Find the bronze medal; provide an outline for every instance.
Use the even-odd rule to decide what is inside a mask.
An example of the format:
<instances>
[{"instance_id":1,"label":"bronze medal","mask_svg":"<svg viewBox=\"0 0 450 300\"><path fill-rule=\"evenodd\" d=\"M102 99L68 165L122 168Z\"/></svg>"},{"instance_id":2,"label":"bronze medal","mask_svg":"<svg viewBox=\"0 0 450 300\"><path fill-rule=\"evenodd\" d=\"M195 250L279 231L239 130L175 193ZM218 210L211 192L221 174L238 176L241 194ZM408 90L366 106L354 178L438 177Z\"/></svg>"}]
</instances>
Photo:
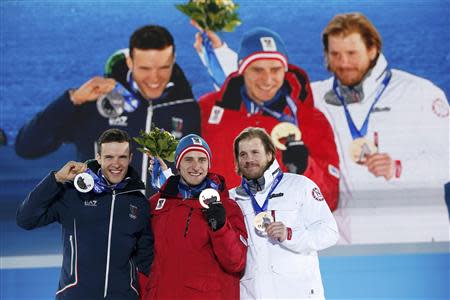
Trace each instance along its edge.
<instances>
[{"instance_id":1,"label":"bronze medal","mask_svg":"<svg viewBox=\"0 0 450 300\"><path fill-rule=\"evenodd\" d=\"M365 138L358 138L354 140L353 140L349 148L350 156L353 161L359 164L361 164L365 163L366 159L367 156L376 153L378 149L376 145L371 141Z\"/></svg>"},{"instance_id":2,"label":"bronze medal","mask_svg":"<svg viewBox=\"0 0 450 300\"><path fill-rule=\"evenodd\" d=\"M262 234L266 234L266 229L270 224L274 222L274 219L272 215L268 211L264 211L257 214L254 219L254 226L258 232Z\"/></svg>"},{"instance_id":3,"label":"bronze medal","mask_svg":"<svg viewBox=\"0 0 450 300\"><path fill-rule=\"evenodd\" d=\"M299 128L295 125L291 123L287 122L283 122L278 124L272 129L271 133L271 137L274 143L277 148L283 151L286 150L286 146L279 140L286 139L289 137L293 137L293 141L300 141L301 139L301 132Z\"/></svg>"},{"instance_id":4,"label":"bronze medal","mask_svg":"<svg viewBox=\"0 0 450 300\"><path fill-rule=\"evenodd\" d=\"M209 204L213 203L214 202L220 202L220 196L218 192L214 189L210 188L207 188L200 193L199 200L201 206L207 209L209 208Z\"/></svg>"}]
</instances>

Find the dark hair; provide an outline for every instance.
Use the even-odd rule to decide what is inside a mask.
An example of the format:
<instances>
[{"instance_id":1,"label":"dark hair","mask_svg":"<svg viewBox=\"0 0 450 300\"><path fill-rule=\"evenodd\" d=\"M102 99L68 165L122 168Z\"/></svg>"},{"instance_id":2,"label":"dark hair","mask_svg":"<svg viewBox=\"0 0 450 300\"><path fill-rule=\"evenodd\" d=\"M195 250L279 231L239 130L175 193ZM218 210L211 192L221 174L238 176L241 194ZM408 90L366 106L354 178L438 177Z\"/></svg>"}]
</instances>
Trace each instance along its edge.
<instances>
[{"instance_id":1,"label":"dark hair","mask_svg":"<svg viewBox=\"0 0 450 300\"><path fill-rule=\"evenodd\" d=\"M235 138L234 143L234 151L235 161L238 162L239 154L239 142L243 140L256 138L260 139L264 147L266 153L272 154L272 159L269 164L269 165L274 161L276 154L276 149L274 144L271 138L263 128L253 127L247 127Z\"/></svg>"},{"instance_id":2,"label":"dark hair","mask_svg":"<svg viewBox=\"0 0 450 300\"><path fill-rule=\"evenodd\" d=\"M120 143L127 142L129 143L129 151L131 154L131 139L127 132L123 130L115 128L113 128L105 131L101 134L97 141L97 150L98 154L101 154L101 145L105 143L118 142Z\"/></svg>"},{"instance_id":3,"label":"dark hair","mask_svg":"<svg viewBox=\"0 0 450 300\"><path fill-rule=\"evenodd\" d=\"M130 38L129 45L129 49L130 57L133 57L133 49L140 49L147 50L151 49L162 50L170 46L174 47L173 48L173 55L175 52L175 46L173 37L169 31L165 28L161 26L155 25L148 25L140 28L135 31Z\"/></svg>"}]
</instances>

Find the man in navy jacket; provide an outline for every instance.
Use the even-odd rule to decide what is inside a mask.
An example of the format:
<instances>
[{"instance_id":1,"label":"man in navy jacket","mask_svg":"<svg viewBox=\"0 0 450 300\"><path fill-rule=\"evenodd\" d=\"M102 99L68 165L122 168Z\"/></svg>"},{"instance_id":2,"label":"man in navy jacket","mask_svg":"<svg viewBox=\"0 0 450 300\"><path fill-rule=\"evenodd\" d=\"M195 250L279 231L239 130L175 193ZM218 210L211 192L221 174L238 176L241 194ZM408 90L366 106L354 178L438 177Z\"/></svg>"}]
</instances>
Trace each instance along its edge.
<instances>
[{"instance_id":1,"label":"man in navy jacket","mask_svg":"<svg viewBox=\"0 0 450 300\"><path fill-rule=\"evenodd\" d=\"M95 159L85 163L69 161L59 171L50 173L35 187L18 209L17 222L20 227L29 230L58 221L62 225L63 260L56 299L139 299L138 272L147 275L153 258L153 238L149 224L149 205L143 193L144 186L137 173L129 166L131 158L130 138L126 132L118 129L109 129L102 134L98 141L98 152Z\"/></svg>"},{"instance_id":2,"label":"man in navy jacket","mask_svg":"<svg viewBox=\"0 0 450 300\"><path fill-rule=\"evenodd\" d=\"M198 104L194 97L189 83L180 67L175 61L175 45L173 37L166 28L155 25L147 25L138 29L131 35L128 49L114 53L106 64L105 77L93 77L76 89L67 90L57 99L51 103L20 129L15 142L15 150L19 156L30 159L37 158L55 151L64 143L75 144L78 161L85 161L95 155L94 141L105 129L118 128L125 130L133 137L139 135L140 130L150 131L152 124L172 133L177 138L193 133L200 134L200 112ZM102 107L97 100L115 89L127 94L127 100L117 114L103 115L99 111L111 109L111 107ZM147 168L147 156L135 151L132 166L142 175L142 179L146 184Z\"/></svg>"}]
</instances>

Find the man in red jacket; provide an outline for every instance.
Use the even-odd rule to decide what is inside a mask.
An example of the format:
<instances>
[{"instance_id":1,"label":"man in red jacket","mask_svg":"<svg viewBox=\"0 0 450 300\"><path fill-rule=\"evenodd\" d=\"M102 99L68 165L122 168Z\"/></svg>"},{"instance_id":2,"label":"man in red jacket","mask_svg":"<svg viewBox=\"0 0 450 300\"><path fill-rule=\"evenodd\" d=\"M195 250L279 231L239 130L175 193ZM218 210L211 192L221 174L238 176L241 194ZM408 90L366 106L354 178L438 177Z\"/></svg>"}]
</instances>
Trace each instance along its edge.
<instances>
[{"instance_id":1,"label":"man in red jacket","mask_svg":"<svg viewBox=\"0 0 450 300\"><path fill-rule=\"evenodd\" d=\"M266 28L256 28L243 35L238 53L238 70L228 76L220 91L205 95L200 99L202 136L209 144L215 155L215 162L211 170L224 175L229 185L233 187L239 185L241 179L233 170L233 140L245 127L262 127L270 134L277 148L276 159L280 162L280 166L283 171L305 175L318 184L331 210L337 208L339 187L339 160L331 126L322 113L313 107L313 99L307 74L299 67L289 64L284 43L278 34Z\"/></svg>"},{"instance_id":2,"label":"man in red jacket","mask_svg":"<svg viewBox=\"0 0 450 300\"><path fill-rule=\"evenodd\" d=\"M239 280L246 264L247 244L247 233L242 212L237 204L229 198L228 191L222 176L208 172L211 165L211 152L207 143L199 135L191 134L181 139L175 153L175 162L179 175L169 177L159 192L150 198L151 222L155 242L154 247L154 258L148 281L142 289L144 299L239 299ZM199 198L204 199L204 189L217 191L214 202L200 202Z\"/></svg>"}]
</instances>

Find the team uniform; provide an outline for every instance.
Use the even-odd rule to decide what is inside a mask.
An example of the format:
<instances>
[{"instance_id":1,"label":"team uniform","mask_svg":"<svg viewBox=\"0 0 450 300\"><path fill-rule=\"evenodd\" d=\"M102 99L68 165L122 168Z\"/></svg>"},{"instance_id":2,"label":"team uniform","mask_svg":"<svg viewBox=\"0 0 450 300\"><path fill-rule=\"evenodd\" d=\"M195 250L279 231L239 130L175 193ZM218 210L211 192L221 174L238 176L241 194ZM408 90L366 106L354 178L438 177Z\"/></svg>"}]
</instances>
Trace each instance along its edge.
<instances>
[{"instance_id":1,"label":"team uniform","mask_svg":"<svg viewBox=\"0 0 450 300\"><path fill-rule=\"evenodd\" d=\"M152 260L153 246L153 239L149 224L150 215L148 202L142 192L144 186L135 171L129 168L126 178L121 182L117 188L105 190L101 193L79 193L72 183L61 184L56 181L53 172L48 175L33 190L18 209L17 218L18 225L26 229L31 229L59 221L62 227L63 259L56 299L85 299L89 300L100 299L139 299L139 286L137 277L138 271L144 274L148 274ZM99 165L95 161L87 166L95 173L98 173Z\"/></svg>"},{"instance_id":2,"label":"team uniform","mask_svg":"<svg viewBox=\"0 0 450 300\"><path fill-rule=\"evenodd\" d=\"M422 242L449 240L448 214L444 200L444 185L449 179L449 109L446 96L440 89L427 80L399 70L390 69L382 53L375 66L362 83L363 98L355 103L345 104L357 129L362 128L367 117L367 133L363 136L369 146L364 150L370 152L388 153L395 162L395 177L388 181L381 177L377 178L368 171L366 167L355 162L352 158L356 153L350 147L354 139L350 126L351 122L346 118L345 109L335 96L338 84L334 77L312 84L315 106L323 112L333 127L340 160L341 179L340 184L340 207L335 214L339 221L344 242L362 243Z\"/></svg>"},{"instance_id":3,"label":"team uniform","mask_svg":"<svg viewBox=\"0 0 450 300\"><path fill-rule=\"evenodd\" d=\"M202 97L199 102L201 111L201 126L202 136L207 141L215 155L215 159L211 171L224 175L230 186L237 186L240 182L240 178L234 170L233 143L236 136L244 129L250 126L263 128L277 140L277 160L283 161L283 152L287 153L289 149L283 141L291 134L300 133L301 139L309 152L306 160L306 168L302 174L316 182L323 192L331 209L335 209L338 203L339 167L339 160L331 127L322 113L313 107L313 101L308 78L305 72L301 69L290 64L285 76L285 81L282 88L283 92L276 101L271 101L266 108L282 115L291 117L290 121L281 120L254 105L251 101L245 101L242 91L244 84L243 77L235 72L228 76L220 91L208 94ZM296 130L290 132L282 130L285 125ZM282 162L281 167L283 171L287 171L287 166ZM293 153L293 157L299 160L300 154Z\"/></svg>"},{"instance_id":4,"label":"team uniform","mask_svg":"<svg viewBox=\"0 0 450 300\"><path fill-rule=\"evenodd\" d=\"M264 174L264 187L253 196L261 208L268 197L267 211L273 216L274 221L281 221L288 229L287 239L282 242L273 241L257 231L254 226L255 212L252 200L242 185L230 191L230 195L239 205L243 211L249 237L247 241L249 245L245 273L241 280L241 299L283 299L294 298L298 299L313 298L324 298L324 292L320 272L317 251L331 246L335 244L339 236L335 220L320 191L316 184L304 176L290 173L282 173L276 159Z\"/></svg>"},{"instance_id":5,"label":"team uniform","mask_svg":"<svg viewBox=\"0 0 450 300\"><path fill-rule=\"evenodd\" d=\"M180 186L180 176L173 176L169 177L159 193L155 194L150 200L152 229L155 237L155 254L148 282L146 286L144 299L239 299L239 280L245 266L247 247L247 234L242 213L238 205L229 198L223 177L209 173L206 180L211 183L208 187L216 186L220 195L220 200L226 212L226 221L222 228L214 231L210 228L203 214L204 208L199 204L198 196L183 197Z\"/></svg>"},{"instance_id":6,"label":"team uniform","mask_svg":"<svg viewBox=\"0 0 450 300\"><path fill-rule=\"evenodd\" d=\"M122 114L116 117L105 118L99 113L96 101L90 102L77 106L72 103L68 90L21 128L16 138L15 147L17 154L25 158L36 158L55 151L64 143L73 143L77 149L77 161L86 161L95 155L95 142L102 131L111 128L118 128L127 131L130 136L134 137L139 136L140 130L150 131L152 123L156 126L172 133L175 137L180 138L188 133L200 133L200 113L197 101L195 100L189 83L180 67L175 63L171 78L165 90L160 98L149 101L144 99L138 89L126 64L126 52L119 52L114 54L108 69L108 76L114 79L135 96L132 105L126 106ZM147 156L134 149L131 165L142 174L142 180L146 183L148 162Z\"/></svg>"}]
</instances>

